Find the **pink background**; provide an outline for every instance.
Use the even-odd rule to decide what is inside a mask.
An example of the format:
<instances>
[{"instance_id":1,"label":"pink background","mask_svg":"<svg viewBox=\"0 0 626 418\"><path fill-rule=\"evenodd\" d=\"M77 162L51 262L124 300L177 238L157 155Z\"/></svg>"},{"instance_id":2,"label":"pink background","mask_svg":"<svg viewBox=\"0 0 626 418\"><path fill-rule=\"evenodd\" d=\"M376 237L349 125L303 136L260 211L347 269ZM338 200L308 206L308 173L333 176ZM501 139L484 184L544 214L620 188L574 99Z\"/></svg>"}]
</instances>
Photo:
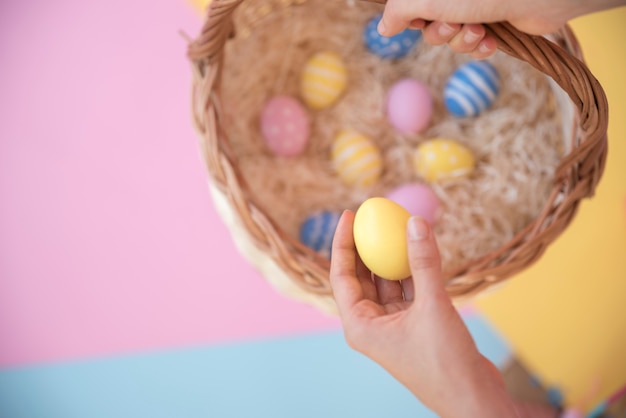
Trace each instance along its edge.
<instances>
[{"instance_id":1,"label":"pink background","mask_svg":"<svg viewBox=\"0 0 626 418\"><path fill-rule=\"evenodd\" d=\"M44 1L34 0L0 5L0 193L0 366L56 361L109 354L339 328L338 320L277 294L237 253L230 237L214 211L207 188L207 179L200 159L189 111L190 71L185 55L186 42L177 32L182 29L194 37L202 20L182 1L122 1L90 2L75 0Z\"/></svg>"}]
</instances>

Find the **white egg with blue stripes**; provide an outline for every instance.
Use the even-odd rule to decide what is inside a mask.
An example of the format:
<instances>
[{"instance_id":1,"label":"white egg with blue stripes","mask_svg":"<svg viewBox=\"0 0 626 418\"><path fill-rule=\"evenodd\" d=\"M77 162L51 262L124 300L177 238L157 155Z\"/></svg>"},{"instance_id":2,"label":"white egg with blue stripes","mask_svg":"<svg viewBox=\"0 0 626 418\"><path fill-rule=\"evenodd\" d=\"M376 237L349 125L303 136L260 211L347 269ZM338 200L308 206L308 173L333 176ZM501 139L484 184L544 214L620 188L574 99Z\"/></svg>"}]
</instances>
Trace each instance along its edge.
<instances>
[{"instance_id":1,"label":"white egg with blue stripes","mask_svg":"<svg viewBox=\"0 0 626 418\"><path fill-rule=\"evenodd\" d=\"M305 245L326 258L330 259L332 243L337 225L341 215L340 213L329 211L320 211L311 215L301 224L300 231L300 240Z\"/></svg>"},{"instance_id":2,"label":"white egg with blue stripes","mask_svg":"<svg viewBox=\"0 0 626 418\"><path fill-rule=\"evenodd\" d=\"M379 34L377 29L378 24L382 17L381 13L368 21L365 28L363 36L366 47L373 53L384 59L392 59L404 57L413 49L420 39L422 35L420 30L415 30L407 29L391 37L385 37Z\"/></svg>"},{"instance_id":3,"label":"white egg with blue stripes","mask_svg":"<svg viewBox=\"0 0 626 418\"><path fill-rule=\"evenodd\" d=\"M487 61L471 61L459 67L449 78L444 88L444 96L445 106L452 115L459 117L468 117L477 116L491 106L499 94L500 82L500 77L495 67Z\"/></svg>"}]
</instances>

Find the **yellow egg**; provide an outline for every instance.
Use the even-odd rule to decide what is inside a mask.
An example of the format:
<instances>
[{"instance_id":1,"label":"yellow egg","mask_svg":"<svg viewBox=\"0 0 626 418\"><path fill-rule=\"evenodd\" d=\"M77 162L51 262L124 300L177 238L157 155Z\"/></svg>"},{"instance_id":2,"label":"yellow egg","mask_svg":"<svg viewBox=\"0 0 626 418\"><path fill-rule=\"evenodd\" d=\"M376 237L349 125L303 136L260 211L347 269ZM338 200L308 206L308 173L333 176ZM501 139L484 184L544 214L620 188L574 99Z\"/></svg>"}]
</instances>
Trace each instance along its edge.
<instances>
[{"instance_id":1,"label":"yellow egg","mask_svg":"<svg viewBox=\"0 0 626 418\"><path fill-rule=\"evenodd\" d=\"M319 52L311 57L306 63L301 74L301 82L300 87L302 96L307 105L315 109L321 109L334 103L345 89L347 78L347 72L343 60L338 54L331 52Z\"/></svg>"},{"instance_id":2,"label":"yellow egg","mask_svg":"<svg viewBox=\"0 0 626 418\"><path fill-rule=\"evenodd\" d=\"M367 200L360 206L355 215L353 230L355 244L359 255L366 267L379 277L390 280L399 280L409 277L411 273L408 258L406 231L407 222L411 216L409 212L400 205L386 198L376 197Z\"/></svg>"},{"instance_id":3,"label":"yellow egg","mask_svg":"<svg viewBox=\"0 0 626 418\"><path fill-rule=\"evenodd\" d=\"M467 176L471 174L475 166L475 159L471 151L460 143L449 139L437 138L425 142L419 145L414 156L414 165L417 172L421 177L428 181L435 182L448 180Z\"/></svg>"},{"instance_id":4,"label":"yellow egg","mask_svg":"<svg viewBox=\"0 0 626 418\"><path fill-rule=\"evenodd\" d=\"M363 187L372 185L380 178L383 167L382 155L377 146L367 137L353 130L342 130L335 138L332 145L331 156L336 172L345 184L352 186L358 186Z\"/></svg>"}]
</instances>

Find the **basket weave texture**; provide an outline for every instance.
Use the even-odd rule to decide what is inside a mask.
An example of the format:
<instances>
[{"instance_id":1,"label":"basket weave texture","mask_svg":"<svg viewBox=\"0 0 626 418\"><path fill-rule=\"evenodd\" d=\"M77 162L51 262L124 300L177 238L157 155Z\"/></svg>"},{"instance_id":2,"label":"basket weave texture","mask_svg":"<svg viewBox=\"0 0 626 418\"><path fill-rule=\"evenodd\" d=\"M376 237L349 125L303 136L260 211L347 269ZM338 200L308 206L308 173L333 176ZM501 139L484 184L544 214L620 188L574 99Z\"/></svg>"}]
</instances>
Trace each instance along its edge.
<instances>
[{"instance_id":1,"label":"basket weave texture","mask_svg":"<svg viewBox=\"0 0 626 418\"><path fill-rule=\"evenodd\" d=\"M548 38L523 34L508 23L485 24L488 33L496 39L500 51L527 63L554 80L569 97L574 113L572 135L565 154L556 169L552 190L541 213L509 241L496 250L446 273L446 289L451 296L458 299L472 296L518 273L537 261L547 248L570 224L582 199L592 196L604 170L607 148L608 105L603 89L582 60L581 51L571 30L566 26ZM234 33L233 14L244 0L213 0L208 10L208 16L198 37L190 43L188 52L193 72L192 107L194 122L200 138L201 151L209 173L211 190L216 208L229 228L240 250L272 284L284 293L314 305L327 312L335 312L329 280L329 262L287 234L278 223L264 212L244 179L229 141L221 109L220 84L224 63L224 45Z\"/></svg>"}]
</instances>

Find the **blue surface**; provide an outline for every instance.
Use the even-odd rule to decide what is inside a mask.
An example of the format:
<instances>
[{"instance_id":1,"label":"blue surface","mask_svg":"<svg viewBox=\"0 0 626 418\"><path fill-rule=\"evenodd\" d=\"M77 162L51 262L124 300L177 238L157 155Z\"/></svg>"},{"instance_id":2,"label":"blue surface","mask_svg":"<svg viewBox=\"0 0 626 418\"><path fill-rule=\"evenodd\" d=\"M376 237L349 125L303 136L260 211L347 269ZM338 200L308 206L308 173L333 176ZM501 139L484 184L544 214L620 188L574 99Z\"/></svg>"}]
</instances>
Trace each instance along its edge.
<instances>
[{"instance_id":1,"label":"blue surface","mask_svg":"<svg viewBox=\"0 0 626 418\"><path fill-rule=\"evenodd\" d=\"M502 369L510 360L512 356L512 352L509 346L488 322L481 317L475 314L464 316L464 320L476 344L479 351L499 368Z\"/></svg>"},{"instance_id":2,"label":"blue surface","mask_svg":"<svg viewBox=\"0 0 626 418\"><path fill-rule=\"evenodd\" d=\"M0 371L0 418L149 418L172 417L180 418L211 417L360 417L410 417L417 418L436 417L381 368L347 346L341 332L172 351ZM479 317L471 316L466 321L482 352L498 366L510 356L507 347Z\"/></svg>"}]
</instances>

